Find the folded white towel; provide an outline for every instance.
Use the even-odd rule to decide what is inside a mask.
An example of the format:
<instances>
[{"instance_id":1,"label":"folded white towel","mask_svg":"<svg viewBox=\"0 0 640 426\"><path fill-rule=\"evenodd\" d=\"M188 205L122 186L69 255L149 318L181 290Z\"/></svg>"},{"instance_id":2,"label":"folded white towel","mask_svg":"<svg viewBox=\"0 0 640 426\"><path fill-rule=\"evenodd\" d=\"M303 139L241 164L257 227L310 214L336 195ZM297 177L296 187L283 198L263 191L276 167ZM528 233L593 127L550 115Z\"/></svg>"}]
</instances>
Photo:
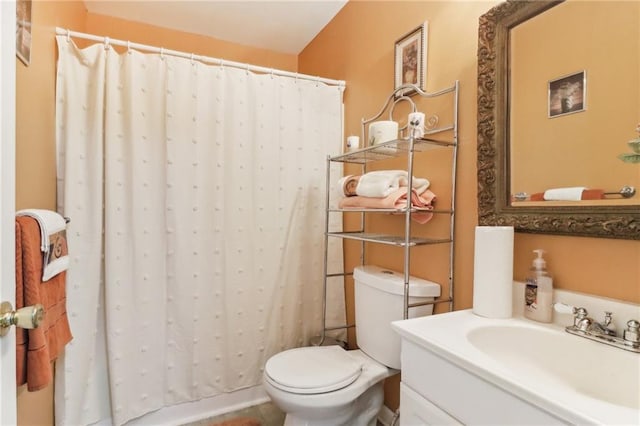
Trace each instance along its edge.
<instances>
[{"instance_id":1,"label":"folded white towel","mask_svg":"<svg viewBox=\"0 0 640 426\"><path fill-rule=\"evenodd\" d=\"M566 187L564 188L560 188L550 189L544 192L544 200L551 201L578 201L582 199L582 193L587 188L583 187Z\"/></svg>"},{"instance_id":2,"label":"folded white towel","mask_svg":"<svg viewBox=\"0 0 640 426\"><path fill-rule=\"evenodd\" d=\"M68 250L66 236L66 221L64 217L54 211L39 209L27 209L16 212L16 216L27 216L32 217L38 222L41 233L41 250L43 253L43 274L42 281L47 281L59 273L68 269L69 261Z\"/></svg>"},{"instance_id":3,"label":"folded white towel","mask_svg":"<svg viewBox=\"0 0 640 426\"><path fill-rule=\"evenodd\" d=\"M408 186L408 172L401 170L384 170L365 173L359 179L356 189L357 196L374 197L385 197L402 186ZM422 193L429 187L430 183L427 179L413 177L412 186L418 194Z\"/></svg>"}]
</instances>

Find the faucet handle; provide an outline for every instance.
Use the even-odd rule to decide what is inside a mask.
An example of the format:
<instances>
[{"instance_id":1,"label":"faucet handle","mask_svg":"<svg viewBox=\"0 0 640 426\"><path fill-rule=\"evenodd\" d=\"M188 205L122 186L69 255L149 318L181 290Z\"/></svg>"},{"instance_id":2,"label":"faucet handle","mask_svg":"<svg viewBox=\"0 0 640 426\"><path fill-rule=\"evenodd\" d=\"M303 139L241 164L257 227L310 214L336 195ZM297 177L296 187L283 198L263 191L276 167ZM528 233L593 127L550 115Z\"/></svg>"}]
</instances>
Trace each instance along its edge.
<instances>
[{"instance_id":1,"label":"faucet handle","mask_svg":"<svg viewBox=\"0 0 640 426\"><path fill-rule=\"evenodd\" d=\"M604 324L605 326L609 326L611 324L612 320L612 312L608 311L605 311L605 317Z\"/></svg>"},{"instance_id":2,"label":"faucet handle","mask_svg":"<svg viewBox=\"0 0 640 426\"><path fill-rule=\"evenodd\" d=\"M578 309L583 310L585 309L583 308L577 308L573 306L560 302L558 302L553 305L555 311L559 313L568 314L576 314ZM586 315L586 309L585 312L585 317Z\"/></svg>"},{"instance_id":3,"label":"faucet handle","mask_svg":"<svg viewBox=\"0 0 640 426\"><path fill-rule=\"evenodd\" d=\"M588 316L588 312L585 308L581 307L575 308L574 306L573 311L574 316L575 314L576 319L580 320L585 318Z\"/></svg>"},{"instance_id":4,"label":"faucet handle","mask_svg":"<svg viewBox=\"0 0 640 426\"><path fill-rule=\"evenodd\" d=\"M582 328L586 327L586 323L593 321L588 317L588 313L586 309L582 307L576 307L563 303L558 302L553 305L555 310L559 313L570 314L574 314L574 326L577 327ZM586 319L588 321L582 321Z\"/></svg>"},{"instance_id":5,"label":"faucet handle","mask_svg":"<svg viewBox=\"0 0 640 426\"><path fill-rule=\"evenodd\" d=\"M637 346L640 345L640 322L632 319L627 322L627 327L623 333L623 339L625 344L633 346Z\"/></svg>"}]
</instances>

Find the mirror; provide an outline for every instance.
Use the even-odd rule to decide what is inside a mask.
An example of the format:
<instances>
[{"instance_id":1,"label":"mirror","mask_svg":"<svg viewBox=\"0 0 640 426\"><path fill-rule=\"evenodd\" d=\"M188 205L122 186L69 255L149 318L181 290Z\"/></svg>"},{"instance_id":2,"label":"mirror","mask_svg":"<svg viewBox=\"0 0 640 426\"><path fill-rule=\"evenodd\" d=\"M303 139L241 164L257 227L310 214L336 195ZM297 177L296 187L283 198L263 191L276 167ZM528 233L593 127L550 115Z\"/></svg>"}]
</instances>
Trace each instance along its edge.
<instances>
[{"instance_id":1,"label":"mirror","mask_svg":"<svg viewBox=\"0 0 640 426\"><path fill-rule=\"evenodd\" d=\"M638 194L628 201L611 200L556 202L551 201L529 202L511 202L515 192L525 191L531 193L540 191L542 187L516 189L511 186L521 185L526 172L533 170L540 177L548 175L546 167L549 158L560 157L566 161L562 168L568 168L570 157L579 157L579 167L575 170L592 169L585 161L598 160L602 154L592 154L584 158L578 153L566 156L559 147L564 141L552 141L558 148L542 153L547 159L528 161L526 166L520 165L517 153L526 152L527 148L519 146L523 133L515 127L534 118L519 115L518 105L530 94L518 92L517 104L511 97L511 92L531 85L519 85L511 79L512 65L522 68L518 63L511 64L512 57L526 56L526 48L522 42L521 30L541 14L550 14L563 1L547 0L531 2L508 1L495 7L480 18L478 55L478 195L479 221L481 225L509 225L521 232L627 239L640 239L640 199ZM598 77L598 71L593 71L593 65L586 63L584 68L575 69L570 73L556 75L557 70L552 69L548 75L541 75L542 89L537 84L538 108L545 125L567 127L565 139L579 138L573 132L594 125L594 109L617 110L615 105L592 105L590 94L585 92L585 105L575 113L549 112L558 103L551 99L552 90L548 90L556 79L560 84L565 76L578 82L586 76L588 89L590 79ZM626 129L608 129L609 122L602 124L606 137L606 143L618 145L617 153L627 149L626 142L634 137L635 121ZM567 184L559 178L547 183L540 178L540 185L552 185L556 187L581 186L596 188L602 187L591 182L583 184ZM640 176L640 165L626 164L614 158L620 165L615 167L627 167L632 181ZM630 53L628 65L639 69L637 53ZM518 55L513 55L511 43L515 37L518 46ZM573 33L568 28L559 44L564 42ZM632 88L630 93L637 96L638 85L636 72L635 93ZM628 113L638 115L637 97L634 109ZM586 46L587 51L596 47ZM551 134L543 134L546 140ZM636 23L640 15L636 12ZM603 188L608 192L613 188Z\"/></svg>"}]
</instances>

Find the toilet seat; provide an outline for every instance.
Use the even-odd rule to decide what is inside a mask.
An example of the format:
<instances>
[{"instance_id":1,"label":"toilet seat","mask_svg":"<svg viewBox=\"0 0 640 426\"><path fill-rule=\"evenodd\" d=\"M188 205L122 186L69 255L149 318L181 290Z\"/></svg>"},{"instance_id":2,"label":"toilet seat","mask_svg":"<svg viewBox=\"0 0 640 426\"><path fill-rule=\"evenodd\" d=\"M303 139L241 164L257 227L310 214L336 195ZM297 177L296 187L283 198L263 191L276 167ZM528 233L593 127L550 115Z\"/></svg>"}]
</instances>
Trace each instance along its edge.
<instances>
[{"instance_id":1,"label":"toilet seat","mask_svg":"<svg viewBox=\"0 0 640 426\"><path fill-rule=\"evenodd\" d=\"M276 354L268 360L265 366L265 378L273 386L287 392L302 394L315 394L326 393L341 389L351 384L361 375L363 363L351 356L341 346L325 346L323 347L307 347L292 349Z\"/></svg>"}]
</instances>

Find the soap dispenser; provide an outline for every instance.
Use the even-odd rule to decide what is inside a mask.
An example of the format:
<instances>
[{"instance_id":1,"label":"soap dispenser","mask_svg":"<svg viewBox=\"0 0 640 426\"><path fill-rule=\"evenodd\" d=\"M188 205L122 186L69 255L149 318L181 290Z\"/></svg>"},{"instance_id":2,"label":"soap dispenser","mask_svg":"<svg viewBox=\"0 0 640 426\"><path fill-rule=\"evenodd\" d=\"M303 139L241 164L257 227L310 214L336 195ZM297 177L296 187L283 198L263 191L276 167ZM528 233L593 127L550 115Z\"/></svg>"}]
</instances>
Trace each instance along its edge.
<instances>
[{"instance_id":1,"label":"soap dispenser","mask_svg":"<svg viewBox=\"0 0 640 426\"><path fill-rule=\"evenodd\" d=\"M525 307L524 311L525 317L536 321L548 323L552 321L553 311L552 305L553 301L553 292L552 279L546 268L546 262L542 256L545 250L537 249L532 251L538 256L533 260L533 264L527 277L525 291Z\"/></svg>"}]
</instances>

